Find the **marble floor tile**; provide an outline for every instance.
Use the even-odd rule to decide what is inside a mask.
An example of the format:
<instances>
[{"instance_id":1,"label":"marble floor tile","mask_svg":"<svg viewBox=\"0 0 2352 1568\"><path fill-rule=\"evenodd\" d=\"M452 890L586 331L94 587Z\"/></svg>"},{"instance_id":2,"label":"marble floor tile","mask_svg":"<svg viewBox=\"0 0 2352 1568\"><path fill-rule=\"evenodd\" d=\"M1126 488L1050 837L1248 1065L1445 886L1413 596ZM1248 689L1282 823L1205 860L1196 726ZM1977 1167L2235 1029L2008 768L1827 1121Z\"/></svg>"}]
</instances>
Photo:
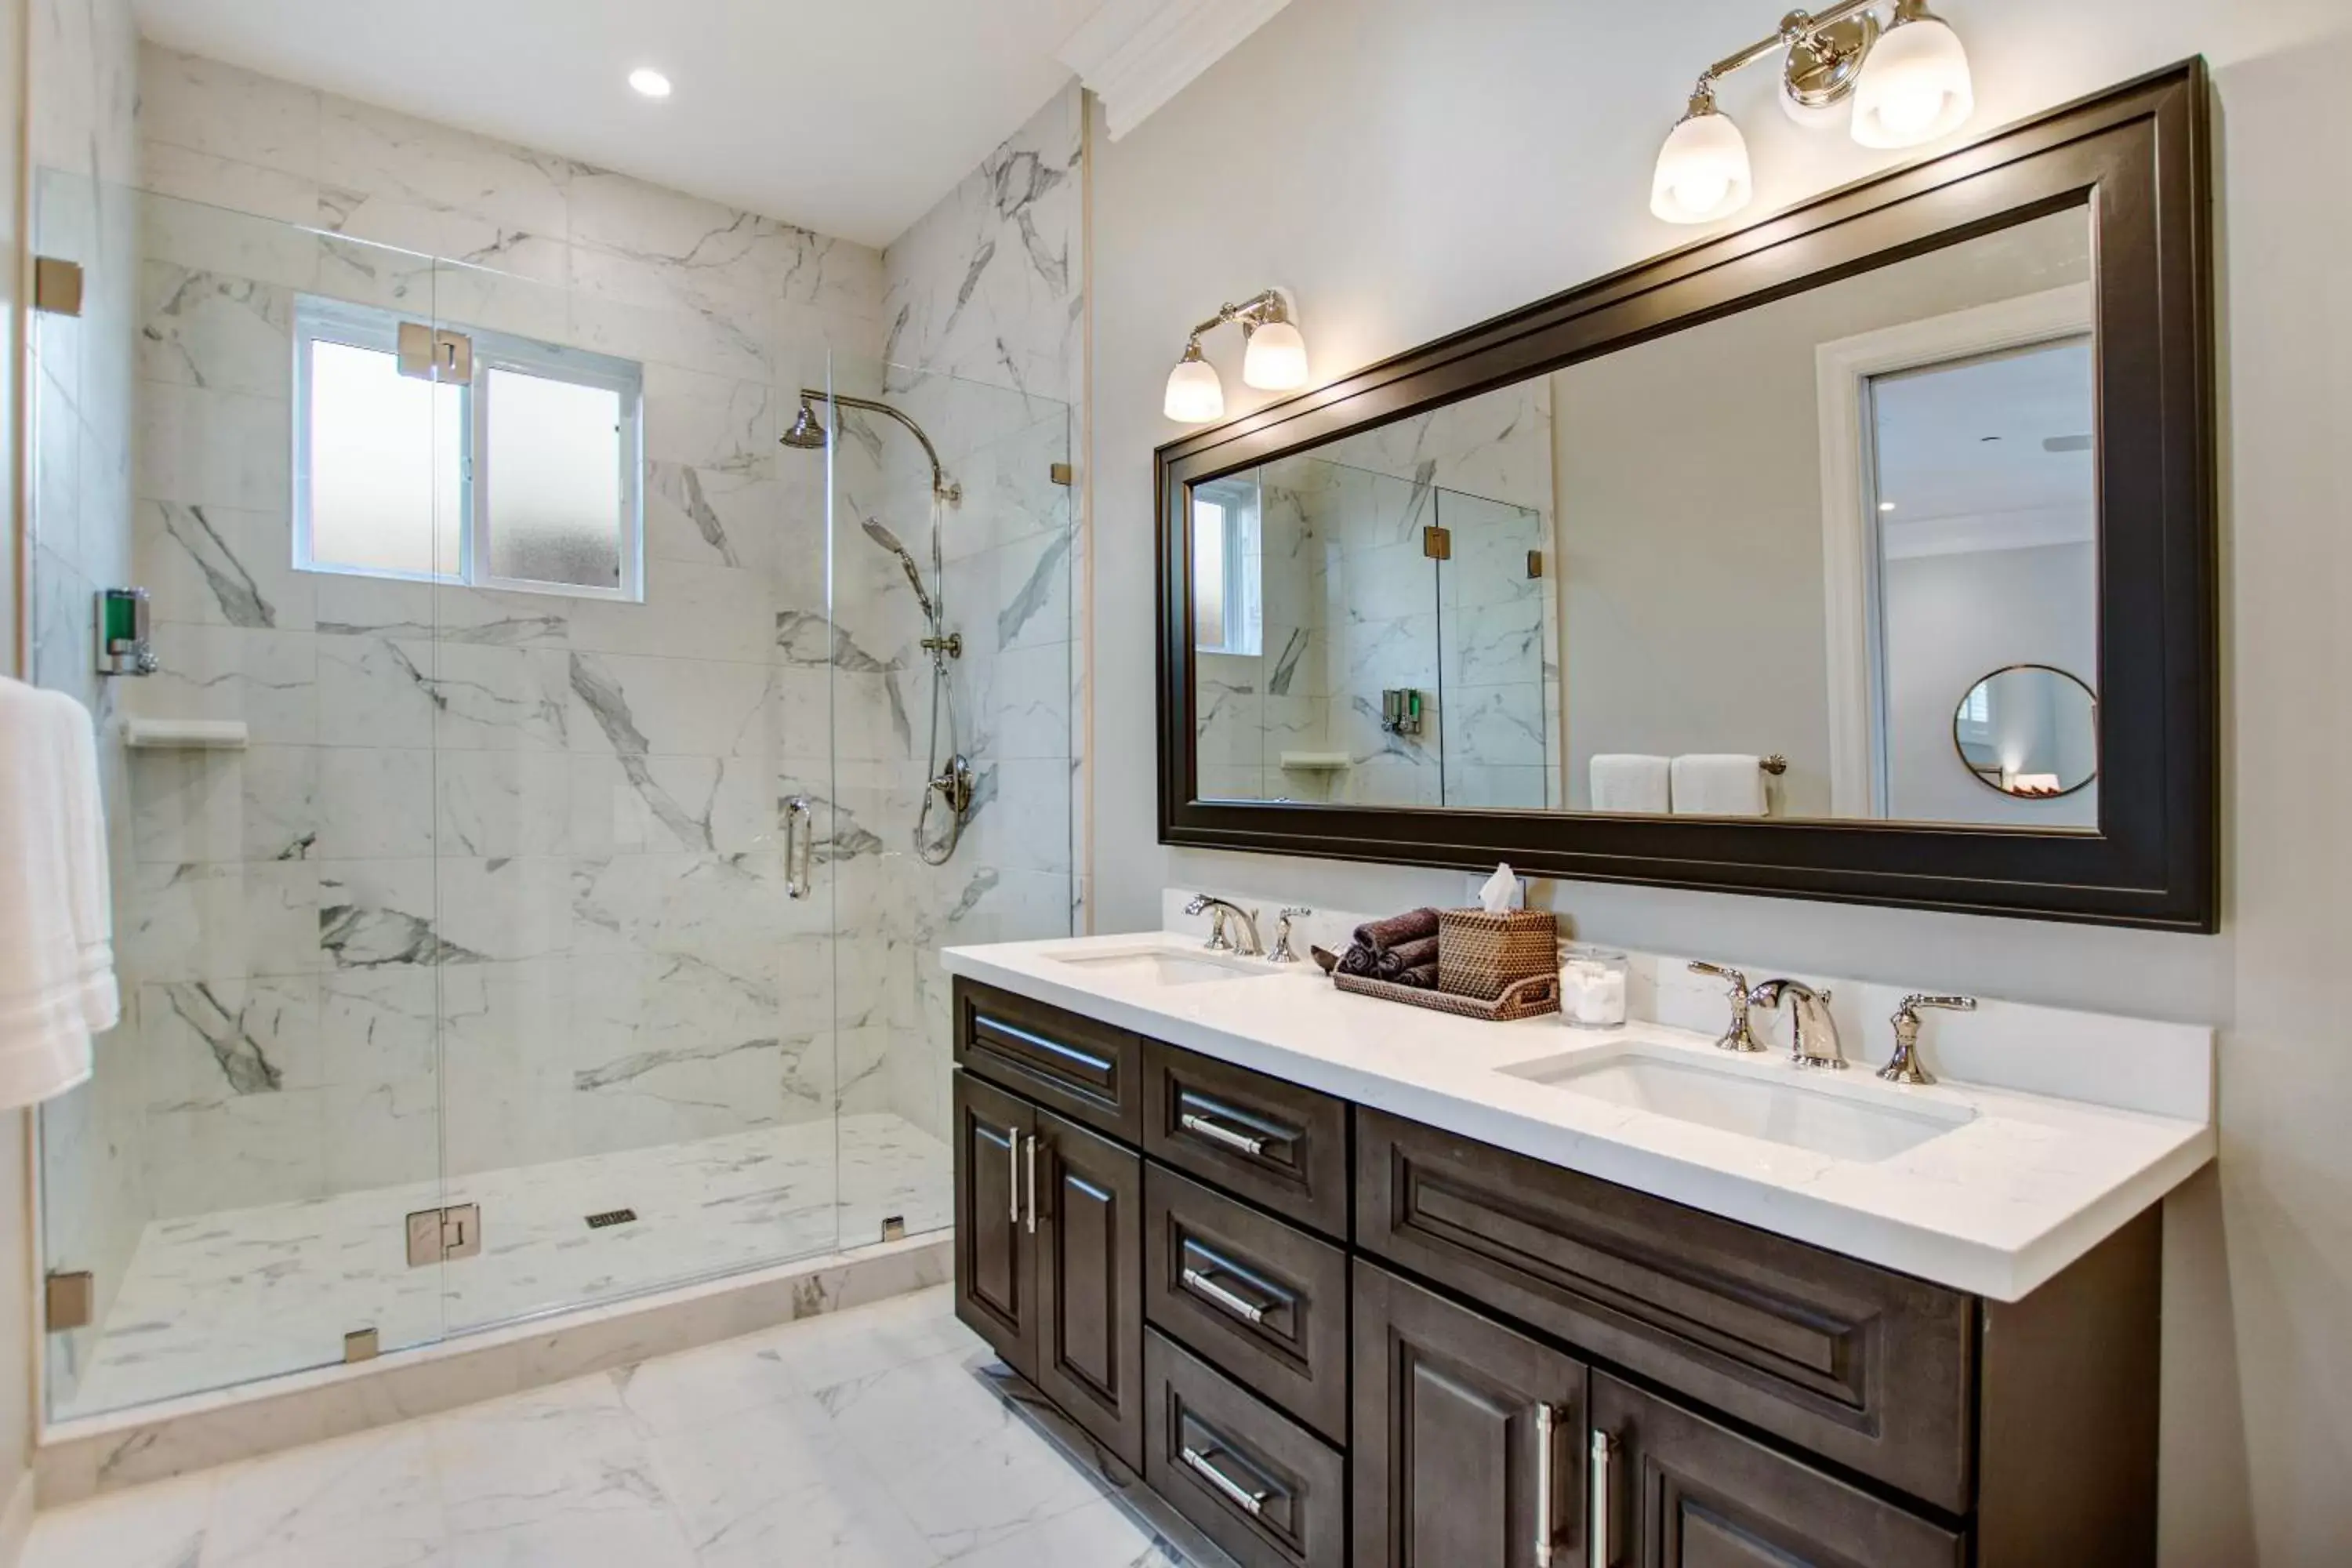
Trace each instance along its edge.
<instances>
[{"instance_id":1,"label":"marble floor tile","mask_svg":"<svg viewBox=\"0 0 2352 1568\"><path fill-rule=\"evenodd\" d=\"M937 1288L453 1412L106 1497L40 1516L24 1568L1186 1568L1188 1561L1019 1413L986 1346L952 1320L950 1291Z\"/></svg>"},{"instance_id":2,"label":"marble floor tile","mask_svg":"<svg viewBox=\"0 0 2352 1568\"><path fill-rule=\"evenodd\" d=\"M373 1325L386 1352L556 1310L877 1241L885 1216L904 1216L909 1235L942 1229L950 1223L950 1155L945 1145L894 1114L873 1113L800 1123L291 1203L160 1220L146 1226L84 1371L54 1413L63 1420L338 1363L345 1331ZM405 1263L404 1218L410 1211L469 1201L482 1205L484 1249L477 1258L414 1269ZM626 1206L637 1222L590 1232L585 1215Z\"/></svg>"}]
</instances>

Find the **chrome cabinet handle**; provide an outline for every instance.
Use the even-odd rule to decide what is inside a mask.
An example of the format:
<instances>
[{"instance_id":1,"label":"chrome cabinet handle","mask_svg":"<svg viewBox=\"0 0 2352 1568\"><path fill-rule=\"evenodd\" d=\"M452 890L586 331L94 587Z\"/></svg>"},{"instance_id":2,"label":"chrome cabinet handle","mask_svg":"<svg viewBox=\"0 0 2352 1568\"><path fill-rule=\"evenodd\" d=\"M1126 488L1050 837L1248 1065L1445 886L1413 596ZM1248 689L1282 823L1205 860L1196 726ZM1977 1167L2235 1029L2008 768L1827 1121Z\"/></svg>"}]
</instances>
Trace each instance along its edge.
<instances>
[{"instance_id":1,"label":"chrome cabinet handle","mask_svg":"<svg viewBox=\"0 0 2352 1568\"><path fill-rule=\"evenodd\" d=\"M1268 1494L1264 1491L1252 1491L1229 1478L1214 1466L1212 1454L1205 1454L1187 1445L1180 1450L1182 1461L1223 1495L1254 1517L1262 1514Z\"/></svg>"},{"instance_id":2,"label":"chrome cabinet handle","mask_svg":"<svg viewBox=\"0 0 2352 1568\"><path fill-rule=\"evenodd\" d=\"M1535 1421L1538 1453L1535 1496L1536 1529L1534 1561L1536 1568L1551 1568L1554 1557L1556 1413L1553 1406L1547 1403L1535 1406Z\"/></svg>"},{"instance_id":3,"label":"chrome cabinet handle","mask_svg":"<svg viewBox=\"0 0 2352 1568\"><path fill-rule=\"evenodd\" d=\"M1181 1271L1181 1281L1184 1287L1228 1312L1255 1325L1263 1324L1267 1317L1267 1309L1250 1302L1217 1282L1213 1277L1194 1268L1187 1267Z\"/></svg>"},{"instance_id":4,"label":"chrome cabinet handle","mask_svg":"<svg viewBox=\"0 0 2352 1568\"><path fill-rule=\"evenodd\" d=\"M1588 1568L1609 1568L1613 1557L1611 1538L1612 1466L1617 1440L1607 1432L1596 1430L1591 1435Z\"/></svg>"},{"instance_id":5,"label":"chrome cabinet handle","mask_svg":"<svg viewBox=\"0 0 2352 1568\"><path fill-rule=\"evenodd\" d=\"M1198 1113L1187 1111L1180 1114L1180 1127L1209 1140L1253 1156L1263 1157L1269 1142L1265 1138L1240 1131Z\"/></svg>"},{"instance_id":6,"label":"chrome cabinet handle","mask_svg":"<svg viewBox=\"0 0 2352 1568\"><path fill-rule=\"evenodd\" d=\"M1016 1131L1008 1135L1008 1163L1009 1220L1013 1226L1018 1227L1023 1218L1021 1176L1021 1150L1023 1135Z\"/></svg>"},{"instance_id":7,"label":"chrome cabinet handle","mask_svg":"<svg viewBox=\"0 0 2352 1568\"><path fill-rule=\"evenodd\" d=\"M794 796L786 802L784 862L788 897L793 900L807 899L813 891L814 823L812 804L806 796Z\"/></svg>"},{"instance_id":8,"label":"chrome cabinet handle","mask_svg":"<svg viewBox=\"0 0 2352 1568\"><path fill-rule=\"evenodd\" d=\"M1037 1156L1040 1139L1033 1133L1027 1137L1026 1168L1027 1205L1026 1229L1029 1234L1034 1235L1037 1228Z\"/></svg>"}]
</instances>

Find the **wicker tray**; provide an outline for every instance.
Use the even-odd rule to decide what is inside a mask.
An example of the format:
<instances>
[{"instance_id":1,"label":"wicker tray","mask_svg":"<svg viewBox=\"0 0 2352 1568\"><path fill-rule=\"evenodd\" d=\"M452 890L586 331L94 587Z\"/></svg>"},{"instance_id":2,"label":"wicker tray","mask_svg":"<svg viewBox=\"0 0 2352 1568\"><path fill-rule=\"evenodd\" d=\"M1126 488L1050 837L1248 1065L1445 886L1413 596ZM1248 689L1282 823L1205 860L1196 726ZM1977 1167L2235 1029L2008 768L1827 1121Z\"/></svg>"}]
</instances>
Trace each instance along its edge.
<instances>
[{"instance_id":1,"label":"wicker tray","mask_svg":"<svg viewBox=\"0 0 2352 1568\"><path fill-rule=\"evenodd\" d=\"M1332 978L1340 990L1467 1017L1503 1022L1556 1014L1561 1009L1557 972L1522 979L1507 988L1499 997L1492 1000L1443 991L1408 986L1373 978L1335 973Z\"/></svg>"}]
</instances>

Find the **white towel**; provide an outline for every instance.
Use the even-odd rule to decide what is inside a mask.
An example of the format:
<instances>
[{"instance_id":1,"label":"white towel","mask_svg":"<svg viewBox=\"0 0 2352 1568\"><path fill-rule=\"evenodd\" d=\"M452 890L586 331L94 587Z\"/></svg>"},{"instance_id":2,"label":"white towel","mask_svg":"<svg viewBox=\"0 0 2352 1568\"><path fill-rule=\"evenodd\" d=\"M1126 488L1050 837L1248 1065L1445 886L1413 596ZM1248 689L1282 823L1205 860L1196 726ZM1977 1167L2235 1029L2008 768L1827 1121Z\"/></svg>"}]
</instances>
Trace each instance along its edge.
<instances>
[{"instance_id":1,"label":"white towel","mask_svg":"<svg viewBox=\"0 0 2352 1568\"><path fill-rule=\"evenodd\" d=\"M1671 789L1673 811L1676 815L1717 816L1763 816L1769 807L1760 757L1751 754L1691 754L1673 758Z\"/></svg>"},{"instance_id":2,"label":"white towel","mask_svg":"<svg viewBox=\"0 0 2352 1568\"><path fill-rule=\"evenodd\" d=\"M1596 812L1632 814L1667 815L1670 802L1668 758L1641 754L1594 754L1590 763L1591 809Z\"/></svg>"},{"instance_id":3,"label":"white towel","mask_svg":"<svg viewBox=\"0 0 2352 1568\"><path fill-rule=\"evenodd\" d=\"M99 797L94 730L87 711L68 698L0 678L0 1106L22 1106L61 1094L89 1078L91 1068L90 1036L117 1023L120 1005L113 968L102 805Z\"/></svg>"}]
</instances>

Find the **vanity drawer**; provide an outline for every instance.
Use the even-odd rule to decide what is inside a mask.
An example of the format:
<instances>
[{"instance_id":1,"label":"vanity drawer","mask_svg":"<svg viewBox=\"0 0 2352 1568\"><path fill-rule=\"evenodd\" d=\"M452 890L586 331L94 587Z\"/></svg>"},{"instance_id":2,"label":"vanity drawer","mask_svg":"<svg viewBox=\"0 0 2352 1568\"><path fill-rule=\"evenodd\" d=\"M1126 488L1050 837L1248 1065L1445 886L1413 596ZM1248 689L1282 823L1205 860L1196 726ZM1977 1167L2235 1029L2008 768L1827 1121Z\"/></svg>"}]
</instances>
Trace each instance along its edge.
<instances>
[{"instance_id":1,"label":"vanity drawer","mask_svg":"<svg viewBox=\"0 0 2352 1568\"><path fill-rule=\"evenodd\" d=\"M1142 1121L1142 1039L1133 1033L1013 994L959 978L954 982L954 1056L958 1065L1066 1116L1133 1144L1139 1142Z\"/></svg>"},{"instance_id":2,"label":"vanity drawer","mask_svg":"<svg viewBox=\"0 0 2352 1568\"><path fill-rule=\"evenodd\" d=\"M1144 1478L1150 1487L1244 1568L1346 1568L1345 1460L1339 1453L1160 1333L1147 1330L1145 1352L1146 1425Z\"/></svg>"},{"instance_id":3,"label":"vanity drawer","mask_svg":"<svg viewBox=\"0 0 2352 1568\"><path fill-rule=\"evenodd\" d=\"M1348 1109L1346 1101L1158 1041L1145 1041L1144 1146L1158 1159L1342 1241L1348 1234Z\"/></svg>"},{"instance_id":4,"label":"vanity drawer","mask_svg":"<svg viewBox=\"0 0 2352 1568\"><path fill-rule=\"evenodd\" d=\"M1543 1163L1364 1109L1358 1113L1357 1237L1360 1247L1806 1449L1958 1513L1970 1508L1976 1304L1971 1297Z\"/></svg>"},{"instance_id":5,"label":"vanity drawer","mask_svg":"<svg viewBox=\"0 0 2352 1568\"><path fill-rule=\"evenodd\" d=\"M1335 1442L1345 1444L1348 1420L1348 1258L1341 1249L1152 1163L1146 1171L1144 1292L1147 1319Z\"/></svg>"}]
</instances>

